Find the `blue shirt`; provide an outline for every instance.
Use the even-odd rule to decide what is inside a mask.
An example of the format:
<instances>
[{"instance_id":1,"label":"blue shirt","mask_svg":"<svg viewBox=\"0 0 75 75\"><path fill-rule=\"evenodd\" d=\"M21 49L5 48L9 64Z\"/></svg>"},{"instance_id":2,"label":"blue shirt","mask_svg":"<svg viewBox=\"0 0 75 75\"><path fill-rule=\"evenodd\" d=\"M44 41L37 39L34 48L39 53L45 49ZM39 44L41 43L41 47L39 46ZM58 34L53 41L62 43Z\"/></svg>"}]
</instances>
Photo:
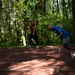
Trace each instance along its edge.
<instances>
[{"instance_id":1,"label":"blue shirt","mask_svg":"<svg viewBox=\"0 0 75 75\"><path fill-rule=\"evenodd\" d=\"M69 33L58 26L53 26L53 31L58 35L60 35L61 31L63 33L61 37L59 38L63 39L67 38L69 35Z\"/></svg>"}]
</instances>

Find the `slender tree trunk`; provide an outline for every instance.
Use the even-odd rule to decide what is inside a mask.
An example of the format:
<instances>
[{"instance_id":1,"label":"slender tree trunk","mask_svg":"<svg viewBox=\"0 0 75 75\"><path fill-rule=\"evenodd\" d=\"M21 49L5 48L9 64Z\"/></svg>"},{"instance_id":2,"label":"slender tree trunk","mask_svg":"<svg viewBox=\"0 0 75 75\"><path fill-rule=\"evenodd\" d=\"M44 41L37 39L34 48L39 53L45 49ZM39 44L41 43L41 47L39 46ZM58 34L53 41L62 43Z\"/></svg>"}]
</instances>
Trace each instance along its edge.
<instances>
[{"instance_id":1,"label":"slender tree trunk","mask_svg":"<svg viewBox=\"0 0 75 75\"><path fill-rule=\"evenodd\" d=\"M52 7L53 7L52 11L54 14L54 0L53 1Z\"/></svg>"},{"instance_id":2,"label":"slender tree trunk","mask_svg":"<svg viewBox=\"0 0 75 75\"><path fill-rule=\"evenodd\" d=\"M22 35L22 38L23 46L26 46L26 34L27 36L26 31L27 31L26 28L27 26L26 25L27 19L23 17L22 18L22 22L21 20L22 27L21 31ZM21 16L26 16L27 12L28 11L24 11L24 15ZM28 0L25 0L24 3L26 6L28 1Z\"/></svg>"},{"instance_id":3,"label":"slender tree trunk","mask_svg":"<svg viewBox=\"0 0 75 75\"><path fill-rule=\"evenodd\" d=\"M65 0L62 0L62 6L63 10L62 8L63 14L63 20L65 17Z\"/></svg>"},{"instance_id":4,"label":"slender tree trunk","mask_svg":"<svg viewBox=\"0 0 75 75\"><path fill-rule=\"evenodd\" d=\"M46 14L46 0L44 0L44 12L43 10L45 16Z\"/></svg>"},{"instance_id":5,"label":"slender tree trunk","mask_svg":"<svg viewBox=\"0 0 75 75\"><path fill-rule=\"evenodd\" d=\"M1 14L2 16L2 1L0 0L0 27L2 22L1 20L1 16L2 18ZM0 31L1 33L1 28Z\"/></svg>"},{"instance_id":6,"label":"slender tree trunk","mask_svg":"<svg viewBox=\"0 0 75 75\"><path fill-rule=\"evenodd\" d=\"M25 33L26 30L25 29L24 23L22 22L21 21L22 27L21 33L22 31L22 36L23 46L26 46L26 42Z\"/></svg>"},{"instance_id":7,"label":"slender tree trunk","mask_svg":"<svg viewBox=\"0 0 75 75\"><path fill-rule=\"evenodd\" d=\"M59 1L57 0L57 9L59 13Z\"/></svg>"},{"instance_id":8,"label":"slender tree trunk","mask_svg":"<svg viewBox=\"0 0 75 75\"><path fill-rule=\"evenodd\" d=\"M72 13L71 6L71 2L72 4L71 0L68 0L68 9L69 7L68 12L68 17L71 18L71 11Z\"/></svg>"},{"instance_id":9,"label":"slender tree trunk","mask_svg":"<svg viewBox=\"0 0 75 75\"><path fill-rule=\"evenodd\" d=\"M0 26L2 22L2 1L0 0Z\"/></svg>"},{"instance_id":10,"label":"slender tree trunk","mask_svg":"<svg viewBox=\"0 0 75 75\"><path fill-rule=\"evenodd\" d=\"M3 33L4 35L4 30L2 24L3 20L2 22L2 0L0 0L0 24L1 28L0 31L2 35L1 37L2 39L1 38L2 42L4 37Z\"/></svg>"},{"instance_id":11,"label":"slender tree trunk","mask_svg":"<svg viewBox=\"0 0 75 75\"><path fill-rule=\"evenodd\" d=\"M0 15L2 12L2 0L0 0Z\"/></svg>"},{"instance_id":12,"label":"slender tree trunk","mask_svg":"<svg viewBox=\"0 0 75 75\"><path fill-rule=\"evenodd\" d=\"M73 19L73 38L75 44L75 0L72 0L72 7Z\"/></svg>"}]
</instances>

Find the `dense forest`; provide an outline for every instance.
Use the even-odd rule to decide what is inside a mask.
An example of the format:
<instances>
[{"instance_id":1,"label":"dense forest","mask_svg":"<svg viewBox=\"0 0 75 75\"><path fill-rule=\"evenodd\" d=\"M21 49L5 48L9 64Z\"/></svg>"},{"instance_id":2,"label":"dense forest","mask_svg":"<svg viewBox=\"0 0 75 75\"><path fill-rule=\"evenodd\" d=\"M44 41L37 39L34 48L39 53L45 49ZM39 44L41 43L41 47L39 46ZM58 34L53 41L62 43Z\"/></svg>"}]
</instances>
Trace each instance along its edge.
<instances>
[{"instance_id":1,"label":"dense forest","mask_svg":"<svg viewBox=\"0 0 75 75\"><path fill-rule=\"evenodd\" d=\"M52 32L49 31L46 27L47 24L57 25L63 28L70 33L70 37L71 39L70 43L74 44L75 42L75 8L74 10L75 6L75 0L0 0L0 47L4 47L17 46L24 46L28 45L29 41L29 40L30 29L29 28L30 20L33 20L35 22L38 33L38 38L40 46L41 45L61 45L61 40L56 44L54 44L54 39L58 36Z\"/></svg>"}]
</instances>

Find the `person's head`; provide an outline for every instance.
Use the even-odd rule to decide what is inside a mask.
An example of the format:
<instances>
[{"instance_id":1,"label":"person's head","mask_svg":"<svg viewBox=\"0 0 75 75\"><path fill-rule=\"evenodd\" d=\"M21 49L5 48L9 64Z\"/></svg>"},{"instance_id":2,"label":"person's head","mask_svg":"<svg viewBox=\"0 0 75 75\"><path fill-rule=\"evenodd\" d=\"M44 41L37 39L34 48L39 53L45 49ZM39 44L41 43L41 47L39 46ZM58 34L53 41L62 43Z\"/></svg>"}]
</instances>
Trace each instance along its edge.
<instances>
[{"instance_id":1,"label":"person's head","mask_svg":"<svg viewBox=\"0 0 75 75\"><path fill-rule=\"evenodd\" d=\"M53 26L49 24L47 27L48 29L52 30L53 28Z\"/></svg>"}]
</instances>

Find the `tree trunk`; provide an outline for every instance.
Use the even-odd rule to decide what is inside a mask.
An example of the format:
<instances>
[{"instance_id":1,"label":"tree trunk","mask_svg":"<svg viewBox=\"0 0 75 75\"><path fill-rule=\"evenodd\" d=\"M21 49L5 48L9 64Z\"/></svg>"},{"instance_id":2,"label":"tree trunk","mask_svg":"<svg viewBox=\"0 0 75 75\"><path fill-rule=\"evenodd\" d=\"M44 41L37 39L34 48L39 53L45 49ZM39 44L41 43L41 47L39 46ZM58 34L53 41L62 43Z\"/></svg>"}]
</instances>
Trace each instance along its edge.
<instances>
[{"instance_id":1,"label":"tree trunk","mask_svg":"<svg viewBox=\"0 0 75 75\"><path fill-rule=\"evenodd\" d=\"M57 10L59 13L59 1L57 0Z\"/></svg>"},{"instance_id":2,"label":"tree trunk","mask_svg":"<svg viewBox=\"0 0 75 75\"><path fill-rule=\"evenodd\" d=\"M62 8L63 14L63 18L64 20L66 15L65 14L65 3L66 5L65 0L62 0Z\"/></svg>"},{"instance_id":3,"label":"tree trunk","mask_svg":"<svg viewBox=\"0 0 75 75\"><path fill-rule=\"evenodd\" d=\"M75 44L75 0L72 0L72 8L73 20L73 40Z\"/></svg>"},{"instance_id":4,"label":"tree trunk","mask_svg":"<svg viewBox=\"0 0 75 75\"><path fill-rule=\"evenodd\" d=\"M44 0L44 12L43 10L45 16L46 14L46 0Z\"/></svg>"},{"instance_id":5,"label":"tree trunk","mask_svg":"<svg viewBox=\"0 0 75 75\"><path fill-rule=\"evenodd\" d=\"M0 15L2 12L2 0L0 0Z\"/></svg>"},{"instance_id":6,"label":"tree trunk","mask_svg":"<svg viewBox=\"0 0 75 75\"><path fill-rule=\"evenodd\" d=\"M53 1L52 7L53 7L52 11L54 14L54 0Z\"/></svg>"},{"instance_id":7,"label":"tree trunk","mask_svg":"<svg viewBox=\"0 0 75 75\"><path fill-rule=\"evenodd\" d=\"M0 0L0 26L2 22L1 20L2 8L2 1ZM1 28L0 31L1 33Z\"/></svg>"},{"instance_id":8,"label":"tree trunk","mask_svg":"<svg viewBox=\"0 0 75 75\"><path fill-rule=\"evenodd\" d=\"M25 30L23 22L22 23L22 28L21 33L22 31L22 36L23 46L26 46L26 41L25 34Z\"/></svg>"}]
</instances>

